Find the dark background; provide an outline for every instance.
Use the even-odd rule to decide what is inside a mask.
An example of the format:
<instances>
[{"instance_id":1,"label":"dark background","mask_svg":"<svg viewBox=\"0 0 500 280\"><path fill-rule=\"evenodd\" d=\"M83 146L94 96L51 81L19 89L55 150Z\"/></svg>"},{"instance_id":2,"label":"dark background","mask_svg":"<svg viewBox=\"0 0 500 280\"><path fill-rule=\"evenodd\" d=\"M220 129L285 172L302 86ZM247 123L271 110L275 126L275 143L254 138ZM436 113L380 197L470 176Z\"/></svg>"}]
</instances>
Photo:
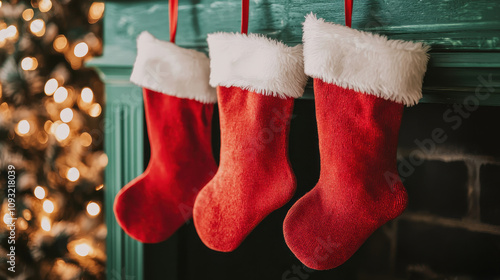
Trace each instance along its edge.
<instances>
[{"instance_id":1,"label":"dark background","mask_svg":"<svg viewBox=\"0 0 500 280\"><path fill-rule=\"evenodd\" d=\"M285 244L282 231L282 224L287 211L300 197L313 188L319 177L319 160L318 141L313 100L296 100L290 129L289 156L297 178L297 191L289 203L269 215L247 238L238 249L230 253L222 253L210 250L201 242L191 221L179 229L175 235L165 242L145 245L145 279L290 279L455 279L500 279L500 137L499 130L500 110L496 107L479 107L469 111L467 117L461 117L461 123L445 121L443 114L459 105L421 104L405 109L399 139L398 155L400 171L409 195L409 206L402 216L378 229L351 259L340 267L327 271L306 271ZM429 152L422 154L419 163L408 168L400 162L409 162L409 154L418 148L414 141L429 139L436 128L445 130L447 141L438 144ZM213 124L213 153L218 161L220 144L218 114L216 109Z\"/></svg>"}]
</instances>

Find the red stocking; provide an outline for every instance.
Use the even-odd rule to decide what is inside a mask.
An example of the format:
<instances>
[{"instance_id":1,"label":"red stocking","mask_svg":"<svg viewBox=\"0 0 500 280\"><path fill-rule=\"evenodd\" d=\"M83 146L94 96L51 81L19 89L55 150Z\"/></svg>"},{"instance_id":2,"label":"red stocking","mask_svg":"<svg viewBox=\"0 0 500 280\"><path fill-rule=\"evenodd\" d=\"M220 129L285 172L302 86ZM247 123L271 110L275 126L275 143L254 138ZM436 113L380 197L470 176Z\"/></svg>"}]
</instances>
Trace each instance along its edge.
<instances>
[{"instance_id":1,"label":"red stocking","mask_svg":"<svg viewBox=\"0 0 500 280\"><path fill-rule=\"evenodd\" d=\"M355 30L316 19L314 15L309 15L304 25L304 57L306 74L313 77L321 163L320 179L315 187L292 206L284 222L285 241L294 254L308 267L319 270L335 268L350 258L369 236L379 227L402 213L407 203L407 194L397 174L396 155L399 129L404 105L410 106L416 104L421 97L421 87L428 59L427 47L420 43L389 40L385 37Z\"/></svg>"},{"instance_id":2,"label":"red stocking","mask_svg":"<svg viewBox=\"0 0 500 280\"><path fill-rule=\"evenodd\" d=\"M248 35L220 33L209 35L208 39L211 61L211 85L217 86L220 116L221 134L221 157L220 166L215 176L199 194L194 207L194 224L201 239L209 248L219 251L231 251L237 248L247 235L270 213L285 204L293 195L296 183L288 158L288 138L289 122L293 107L294 98L301 97L307 78L303 72L302 47L298 46L292 48L258 35Z\"/></svg>"},{"instance_id":3,"label":"red stocking","mask_svg":"<svg viewBox=\"0 0 500 280\"><path fill-rule=\"evenodd\" d=\"M119 192L115 200L114 209L116 218L121 227L132 237L142 242L152 243L163 241L173 234L187 219L191 218L194 201L198 192L214 175L217 167L212 155L211 144L211 124L213 105L216 101L216 91L208 85L209 71L209 60L204 54L191 50L181 48L169 42L160 41L145 31L138 37L138 53L131 78L132 82L144 88L144 102L147 127L151 150L151 157L146 171L128 184Z\"/></svg>"}]
</instances>

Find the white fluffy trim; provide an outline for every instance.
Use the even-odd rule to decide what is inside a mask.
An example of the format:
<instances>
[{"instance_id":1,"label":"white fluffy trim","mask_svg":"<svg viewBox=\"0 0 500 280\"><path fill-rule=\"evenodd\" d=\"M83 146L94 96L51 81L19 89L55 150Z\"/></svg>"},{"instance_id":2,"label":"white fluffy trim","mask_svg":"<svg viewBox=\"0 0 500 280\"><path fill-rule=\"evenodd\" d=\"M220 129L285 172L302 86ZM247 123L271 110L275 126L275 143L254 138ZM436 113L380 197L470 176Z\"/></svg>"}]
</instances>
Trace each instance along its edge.
<instances>
[{"instance_id":1,"label":"white fluffy trim","mask_svg":"<svg viewBox=\"0 0 500 280\"><path fill-rule=\"evenodd\" d=\"M191 99L204 103L216 103L216 90L209 85L209 58L204 54L194 50L182 48L172 43L160 40L156 38L144 30L137 38L137 56L130 79L130 81L142 87L176 97Z\"/></svg>"},{"instance_id":2,"label":"white fluffy trim","mask_svg":"<svg viewBox=\"0 0 500 280\"><path fill-rule=\"evenodd\" d=\"M302 96L307 82L307 77L304 72L303 63L303 55L302 44L294 47L289 47L280 42L255 34L248 35L233 33L215 33L208 35L208 43L211 62L210 63L211 69L210 82L211 86L223 86L227 87L234 86L249 90L260 94L285 98L297 98Z\"/></svg>"},{"instance_id":3,"label":"white fluffy trim","mask_svg":"<svg viewBox=\"0 0 500 280\"><path fill-rule=\"evenodd\" d=\"M383 36L356 30L343 26L326 22L322 19L317 19L315 15L309 14L305 19L303 36L304 46L305 74L336 85L397 102L410 106L416 104L422 96L422 82L427 67L429 47L421 43L410 42L398 40L390 40Z\"/></svg>"}]
</instances>

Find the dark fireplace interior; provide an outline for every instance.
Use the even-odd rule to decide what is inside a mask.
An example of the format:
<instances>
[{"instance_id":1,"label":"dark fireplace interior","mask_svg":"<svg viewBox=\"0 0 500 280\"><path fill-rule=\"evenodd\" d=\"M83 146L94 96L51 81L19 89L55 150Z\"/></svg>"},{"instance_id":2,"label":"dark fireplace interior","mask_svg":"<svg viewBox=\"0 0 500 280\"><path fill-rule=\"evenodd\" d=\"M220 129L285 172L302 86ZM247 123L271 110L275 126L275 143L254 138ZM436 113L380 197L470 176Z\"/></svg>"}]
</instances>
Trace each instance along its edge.
<instances>
[{"instance_id":1,"label":"dark fireplace interior","mask_svg":"<svg viewBox=\"0 0 500 280\"><path fill-rule=\"evenodd\" d=\"M289 155L298 182L296 194L288 204L271 214L254 230L237 250L231 253L219 253L206 248L198 237L191 220L170 239L162 243L145 245L145 279L159 279L157 275L164 275L166 279L287 279L291 280L312 279L500 279L500 134L497 122L500 118L500 110L496 107L467 105L421 104L405 109L399 137L398 158L398 171L409 194L409 205L403 215L380 228L370 237L355 255L340 267L327 271L315 271L305 268L287 247L283 239L282 224L287 211L296 200L313 188L319 177L319 158L314 101L302 99L296 101L291 125ZM215 111L213 141L214 153L218 159L220 142L217 115Z\"/></svg>"}]
</instances>

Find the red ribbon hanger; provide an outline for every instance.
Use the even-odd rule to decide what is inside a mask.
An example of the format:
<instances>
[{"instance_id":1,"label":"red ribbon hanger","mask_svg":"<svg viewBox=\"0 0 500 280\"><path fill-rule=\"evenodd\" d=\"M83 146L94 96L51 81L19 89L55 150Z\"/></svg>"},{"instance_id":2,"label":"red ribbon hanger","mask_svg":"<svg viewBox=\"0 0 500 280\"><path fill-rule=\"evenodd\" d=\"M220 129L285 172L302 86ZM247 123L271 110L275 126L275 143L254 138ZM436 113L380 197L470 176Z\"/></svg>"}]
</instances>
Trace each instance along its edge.
<instances>
[{"instance_id":1,"label":"red ribbon hanger","mask_svg":"<svg viewBox=\"0 0 500 280\"><path fill-rule=\"evenodd\" d=\"M247 34L248 32L249 11L249 0L242 0L242 5L241 24L241 33L243 34Z\"/></svg>"},{"instance_id":2,"label":"red ribbon hanger","mask_svg":"<svg viewBox=\"0 0 500 280\"><path fill-rule=\"evenodd\" d=\"M178 14L178 0L169 0L169 18L170 38L170 42L175 43L176 34L177 30Z\"/></svg>"},{"instance_id":3,"label":"red ribbon hanger","mask_svg":"<svg viewBox=\"0 0 500 280\"><path fill-rule=\"evenodd\" d=\"M353 5L353 0L345 0L345 20L346 26L351 27L352 23L352 19Z\"/></svg>"}]
</instances>

